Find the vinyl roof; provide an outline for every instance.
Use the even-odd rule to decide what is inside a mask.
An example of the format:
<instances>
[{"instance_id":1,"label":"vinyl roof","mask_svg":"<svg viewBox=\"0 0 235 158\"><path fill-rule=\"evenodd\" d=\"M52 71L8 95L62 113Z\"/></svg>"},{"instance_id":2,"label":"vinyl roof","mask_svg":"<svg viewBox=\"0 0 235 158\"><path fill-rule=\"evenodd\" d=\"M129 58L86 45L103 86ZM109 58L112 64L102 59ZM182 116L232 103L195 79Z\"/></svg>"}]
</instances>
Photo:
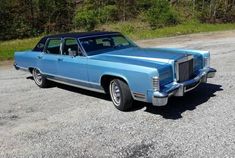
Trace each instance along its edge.
<instances>
[{"instance_id":1,"label":"vinyl roof","mask_svg":"<svg viewBox=\"0 0 235 158\"><path fill-rule=\"evenodd\" d=\"M118 33L120 32L82 32L78 33L68 33L62 34L50 35L43 37L46 38L61 38L68 37L79 38L91 36L95 36L112 34Z\"/></svg>"},{"instance_id":2,"label":"vinyl roof","mask_svg":"<svg viewBox=\"0 0 235 158\"><path fill-rule=\"evenodd\" d=\"M103 31L101 32L89 32L71 33L58 34L52 35L44 36L35 47L33 50L36 51L43 51L43 48L38 48L37 46L39 43L44 44L46 43L44 42L46 42L48 38L64 38L68 37L75 38L81 38L93 36L107 35L114 34L121 34L118 32L109 32Z\"/></svg>"}]
</instances>

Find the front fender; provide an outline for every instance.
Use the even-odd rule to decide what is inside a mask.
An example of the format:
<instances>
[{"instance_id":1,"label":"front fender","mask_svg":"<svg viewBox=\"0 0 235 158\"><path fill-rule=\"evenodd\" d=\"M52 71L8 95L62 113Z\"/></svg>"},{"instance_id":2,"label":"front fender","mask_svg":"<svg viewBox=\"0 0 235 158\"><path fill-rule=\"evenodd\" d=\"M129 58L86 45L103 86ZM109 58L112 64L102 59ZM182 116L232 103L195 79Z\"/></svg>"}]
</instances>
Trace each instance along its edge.
<instances>
[{"instance_id":1,"label":"front fender","mask_svg":"<svg viewBox=\"0 0 235 158\"><path fill-rule=\"evenodd\" d=\"M105 76L111 76L123 79L129 86L129 80L122 74L120 74L112 72L106 72L102 74L99 80L100 85L101 83L102 77Z\"/></svg>"},{"instance_id":2,"label":"front fender","mask_svg":"<svg viewBox=\"0 0 235 158\"><path fill-rule=\"evenodd\" d=\"M89 81L93 83L97 83L97 84L101 85L101 80L102 76L106 75L115 76L121 78L127 82L131 90L132 91L144 93L149 89L152 88L152 77L154 76L158 76L158 72L156 68L149 67L136 65L130 64L117 63L113 62L101 61L91 61L88 65L88 69Z\"/></svg>"},{"instance_id":3,"label":"front fender","mask_svg":"<svg viewBox=\"0 0 235 158\"><path fill-rule=\"evenodd\" d=\"M152 77L154 76L158 76L157 70L156 69L151 71L154 71L152 72L143 72L139 71L123 70L115 72L111 71L105 72L100 76L99 83L101 83L101 78L105 75L113 76L115 77L122 78L127 83L129 87L132 92L144 93L148 93L147 92L148 89L152 89Z\"/></svg>"}]
</instances>

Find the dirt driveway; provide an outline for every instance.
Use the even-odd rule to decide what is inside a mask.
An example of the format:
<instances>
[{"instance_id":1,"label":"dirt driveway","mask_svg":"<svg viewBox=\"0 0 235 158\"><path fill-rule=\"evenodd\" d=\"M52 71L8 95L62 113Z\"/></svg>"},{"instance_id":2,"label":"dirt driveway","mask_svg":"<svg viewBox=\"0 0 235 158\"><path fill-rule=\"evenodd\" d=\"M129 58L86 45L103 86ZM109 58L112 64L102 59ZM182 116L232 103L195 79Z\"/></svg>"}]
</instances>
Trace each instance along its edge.
<instances>
[{"instance_id":1,"label":"dirt driveway","mask_svg":"<svg viewBox=\"0 0 235 158\"><path fill-rule=\"evenodd\" d=\"M176 47L192 49L211 50L211 65L218 70L217 76L188 94L184 97L180 98L171 98L169 104L161 108L138 102L135 104L136 108L129 112L121 112L115 109L110 100L104 95L57 84L49 89L41 89L37 87L32 79L31 75L25 72L17 71L10 67L0 66L0 157L53 157L57 158L72 157L168 157L234 157L235 153L235 31L228 31L226 32L219 32L198 34L166 38L138 41L138 44L142 46L161 47Z\"/></svg>"}]
</instances>

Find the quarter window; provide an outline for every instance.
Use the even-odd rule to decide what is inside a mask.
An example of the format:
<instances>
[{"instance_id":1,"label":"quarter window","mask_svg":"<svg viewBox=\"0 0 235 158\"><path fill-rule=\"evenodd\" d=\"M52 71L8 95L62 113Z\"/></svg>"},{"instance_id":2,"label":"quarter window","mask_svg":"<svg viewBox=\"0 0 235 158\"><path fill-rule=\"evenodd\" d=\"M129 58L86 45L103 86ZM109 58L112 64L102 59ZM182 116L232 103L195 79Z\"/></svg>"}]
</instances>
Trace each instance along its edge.
<instances>
[{"instance_id":1,"label":"quarter window","mask_svg":"<svg viewBox=\"0 0 235 158\"><path fill-rule=\"evenodd\" d=\"M131 44L122 36L115 36L111 39L113 39L115 46L127 46Z\"/></svg>"},{"instance_id":2,"label":"quarter window","mask_svg":"<svg viewBox=\"0 0 235 158\"><path fill-rule=\"evenodd\" d=\"M59 39L50 39L47 44L46 51L46 53L51 54L60 54L60 48L61 40Z\"/></svg>"}]
</instances>

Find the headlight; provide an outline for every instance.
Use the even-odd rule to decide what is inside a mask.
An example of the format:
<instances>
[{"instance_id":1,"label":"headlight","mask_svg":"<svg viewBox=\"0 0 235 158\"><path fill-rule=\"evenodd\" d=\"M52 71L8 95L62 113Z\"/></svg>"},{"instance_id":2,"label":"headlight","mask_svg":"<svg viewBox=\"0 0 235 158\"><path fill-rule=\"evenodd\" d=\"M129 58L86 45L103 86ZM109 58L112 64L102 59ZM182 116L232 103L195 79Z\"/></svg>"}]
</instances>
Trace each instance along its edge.
<instances>
[{"instance_id":1,"label":"headlight","mask_svg":"<svg viewBox=\"0 0 235 158\"><path fill-rule=\"evenodd\" d=\"M153 87L153 91L159 91L160 89L159 81L159 77L153 77L152 80Z\"/></svg>"},{"instance_id":2,"label":"headlight","mask_svg":"<svg viewBox=\"0 0 235 158\"><path fill-rule=\"evenodd\" d=\"M206 52L208 53L204 54L204 67L207 67L205 68L210 67L210 52Z\"/></svg>"},{"instance_id":3,"label":"headlight","mask_svg":"<svg viewBox=\"0 0 235 158\"><path fill-rule=\"evenodd\" d=\"M204 59L204 67L210 67L210 56L206 57Z\"/></svg>"}]
</instances>

